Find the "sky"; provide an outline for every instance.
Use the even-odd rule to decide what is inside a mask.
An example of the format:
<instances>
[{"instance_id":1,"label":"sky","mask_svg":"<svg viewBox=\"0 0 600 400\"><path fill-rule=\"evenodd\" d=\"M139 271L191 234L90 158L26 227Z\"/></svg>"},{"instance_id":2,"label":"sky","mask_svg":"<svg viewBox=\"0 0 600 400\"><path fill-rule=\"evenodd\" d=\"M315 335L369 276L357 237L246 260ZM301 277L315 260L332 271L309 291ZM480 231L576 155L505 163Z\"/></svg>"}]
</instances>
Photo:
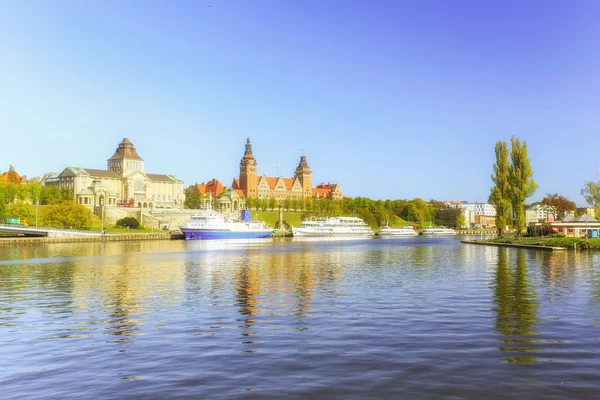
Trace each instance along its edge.
<instances>
[{"instance_id":1,"label":"sky","mask_svg":"<svg viewBox=\"0 0 600 400\"><path fill-rule=\"evenodd\" d=\"M237 175L247 136L251 138L260 175L292 177L301 155L305 153L315 182L339 182L345 196L364 196L379 199L422 199L488 201L495 143L513 136L526 141L538 191L529 201L540 200L548 193L556 192L584 205L580 191L586 181L600 179L600 23L600 1L442 1L263 0L245 1L25 1L9 0L2 2L0 17L0 171L8 170L11 163L19 173L30 177L63 170L68 165L102 170L124 136L130 138L145 161L146 173L174 174L188 185L216 178L228 186Z\"/></svg>"}]
</instances>

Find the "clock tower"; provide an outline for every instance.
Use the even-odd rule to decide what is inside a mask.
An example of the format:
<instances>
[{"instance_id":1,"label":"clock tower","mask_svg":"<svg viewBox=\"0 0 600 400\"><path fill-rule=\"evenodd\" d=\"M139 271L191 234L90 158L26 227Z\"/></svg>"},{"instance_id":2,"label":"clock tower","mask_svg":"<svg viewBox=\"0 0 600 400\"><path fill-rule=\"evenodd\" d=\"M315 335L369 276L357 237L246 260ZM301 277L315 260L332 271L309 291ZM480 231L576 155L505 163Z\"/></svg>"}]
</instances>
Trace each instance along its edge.
<instances>
[{"instance_id":1,"label":"clock tower","mask_svg":"<svg viewBox=\"0 0 600 400\"><path fill-rule=\"evenodd\" d=\"M297 178L302 186L303 198L308 199L312 198L312 172L307 163L306 156L302 155L298 166L295 171L295 178Z\"/></svg>"},{"instance_id":2,"label":"clock tower","mask_svg":"<svg viewBox=\"0 0 600 400\"><path fill-rule=\"evenodd\" d=\"M240 187L247 198L257 198L257 189L258 183L257 164L252 152L252 145L248 136L245 148L245 152L240 162L240 172L239 179Z\"/></svg>"}]
</instances>

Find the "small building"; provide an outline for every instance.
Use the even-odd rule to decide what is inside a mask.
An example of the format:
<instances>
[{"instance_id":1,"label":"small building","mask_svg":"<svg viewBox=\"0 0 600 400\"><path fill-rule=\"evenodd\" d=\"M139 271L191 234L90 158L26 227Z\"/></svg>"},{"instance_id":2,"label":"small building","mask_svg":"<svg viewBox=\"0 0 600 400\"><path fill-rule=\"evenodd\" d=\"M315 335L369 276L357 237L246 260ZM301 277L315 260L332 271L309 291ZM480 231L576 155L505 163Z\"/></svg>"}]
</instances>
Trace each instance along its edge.
<instances>
[{"instance_id":1,"label":"small building","mask_svg":"<svg viewBox=\"0 0 600 400\"><path fill-rule=\"evenodd\" d=\"M221 193L220 197L216 199L216 209L221 212L237 212L245 209L245 200L242 193L238 193L238 190L234 189L230 187L226 189Z\"/></svg>"},{"instance_id":2,"label":"small building","mask_svg":"<svg viewBox=\"0 0 600 400\"><path fill-rule=\"evenodd\" d=\"M539 223L535 223L528 225L534 234L547 234L556 233L563 234L568 237L599 237L600 227L600 221L586 214L576 217L571 214L566 215L561 221L554 221L553 214L549 213L546 221Z\"/></svg>"}]
</instances>

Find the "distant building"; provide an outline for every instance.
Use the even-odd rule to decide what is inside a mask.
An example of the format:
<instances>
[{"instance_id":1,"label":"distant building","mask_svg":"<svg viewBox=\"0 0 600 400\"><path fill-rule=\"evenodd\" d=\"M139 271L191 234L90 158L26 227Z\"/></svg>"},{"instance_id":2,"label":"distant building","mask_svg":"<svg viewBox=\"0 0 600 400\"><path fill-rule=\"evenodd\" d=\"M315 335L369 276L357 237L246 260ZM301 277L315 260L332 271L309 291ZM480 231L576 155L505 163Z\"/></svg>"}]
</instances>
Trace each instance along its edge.
<instances>
[{"instance_id":1,"label":"distant building","mask_svg":"<svg viewBox=\"0 0 600 400\"><path fill-rule=\"evenodd\" d=\"M301 156L299 164L294 173L294 178L258 176L258 165L252 151L252 146L249 138L247 138L244 154L240 162L240 171L239 178L235 178L232 183L232 188L240 195L247 198L258 199L266 199L273 198L277 200L294 199L300 200L313 197L324 198L329 198L335 200L341 200L343 195L339 184L326 184L322 183L315 188L312 187L312 172L307 163L306 156Z\"/></svg>"},{"instance_id":2,"label":"distant building","mask_svg":"<svg viewBox=\"0 0 600 400\"><path fill-rule=\"evenodd\" d=\"M596 215L596 211L595 208L589 207L580 207L575 210L577 210L577 214L580 215L586 214L589 216L593 218L596 218L595 213Z\"/></svg>"},{"instance_id":3,"label":"distant building","mask_svg":"<svg viewBox=\"0 0 600 400\"><path fill-rule=\"evenodd\" d=\"M567 214L561 221L555 221L552 213L549 213L546 221L533 223L529 225L529 229L535 234L547 233L558 233L566 235L568 237L592 237L596 238L599 236L600 226L600 221L586 214L576 217L572 214Z\"/></svg>"},{"instance_id":4,"label":"distant building","mask_svg":"<svg viewBox=\"0 0 600 400\"><path fill-rule=\"evenodd\" d=\"M26 176L22 176L15 171L13 169L15 176L16 183L23 184L27 184L28 182L27 178ZM9 181L9 172L11 171L7 171L0 174L0 181Z\"/></svg>"},{"instance_id":5,"label":"distant building","mask_svg":"<svg viewBox=\"0 0 600 400\"><path fill-rule=\"evenodd\" d=\"M555 210L552 206L538 204L533 206L529 207L525 210L526 222L528 224L535 222L541 222L545 221L548 217L549 213L555 214Z\"/></svg>"},{"instance_id":6,"label":"distant building","mask_svg":"<svg viewBox=\"0 0 600 400\"><path fill-rule=\"evenodd\" d=\"M321 183L311 190L314 198L318 199L320 198L324 198L336 200L341 200L343 196L339 185L335 184L327 184Z\"/></svg>"},{"instance_id":7,"label":"distant building","mask_svg":"<svg viewBox=\"0 0 600 400\"><path fill-rule=\"evenodd\" d=\"M201 195L205 195L210 193L215 198L219 196L224 190L224 186L216 179L212 179L206 183L197 184L198 189Z\"/></svg>"},{"instance_id":8,"label":"distant building","mask_svg":"<svg viewBox=\"0 0 600 400\"><path fill-rule=\"evenodd\" d=\"M150 174L145 172L144 161L138 154L133 144L128 138L124 138L119 144L114 154L107 161L107 170L101 170L68 166L57 176L52 175L46 180L45 185L53 185L72 190L74 199L79 204L85 205L91 208L104 205L109 206L115 206L125 203L140 207L183 207L185 198L183 181L173 175L159 174Z\"/></svg>"},{"instance_id":9,"label":"distant building","mask_svg":"<svg viewBox=\"0 0 600 400\"><path fill-rule=\"evenodd\" d=\"M496 221L496 211L495 206L487 203L468 203L466 204L462 203L461 208L468 210L473 213L470 215L465 212L465 219L472 216L473 219L470 226L475 227L495 227Z\"/></svg>"},{"instance_id":10,"label":"distant building","mask_svg":"<svg viewBox=\"0 0 600 400\"><path fill-rule=\"evenodd\" d=\"M474 211L468 208L461 208L464 218L464 222L465 220L464 226L458 228L465 228L473 227L475 224L475 216Z\"/></svg>"}]
</instances>

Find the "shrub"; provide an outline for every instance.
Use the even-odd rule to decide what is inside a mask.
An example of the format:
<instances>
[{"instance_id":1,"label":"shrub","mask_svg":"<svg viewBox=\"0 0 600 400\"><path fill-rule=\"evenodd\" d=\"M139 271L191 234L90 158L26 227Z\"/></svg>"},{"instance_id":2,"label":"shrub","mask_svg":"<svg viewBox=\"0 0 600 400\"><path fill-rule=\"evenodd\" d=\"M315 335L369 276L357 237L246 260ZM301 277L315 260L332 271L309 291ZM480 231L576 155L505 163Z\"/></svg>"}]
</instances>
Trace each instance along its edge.
<instances>
[{"instance_id":1,"label":"shrub","mask_svg":"<svg viewBox=\"0 0 600 400\"><path fill-rule=\"evenodd\" d=\"M278 219L275 224L275 228L277 229L290 230L290 225L284 220L282 225L284 226L282 227L280 227L280 222Z\"/></svg>"},{"instance_id":2,"label":"shrub","mask_svg":"<svg viewBox=\"0 0 600 400\"><path fill-rule=\"evenodd\" d=\"M136 229L140 226L139 222L136 218L132 217L126 217L121 219L116 222L116 226L119 227L125 228Z\"/></svg>"}]
</instances>

